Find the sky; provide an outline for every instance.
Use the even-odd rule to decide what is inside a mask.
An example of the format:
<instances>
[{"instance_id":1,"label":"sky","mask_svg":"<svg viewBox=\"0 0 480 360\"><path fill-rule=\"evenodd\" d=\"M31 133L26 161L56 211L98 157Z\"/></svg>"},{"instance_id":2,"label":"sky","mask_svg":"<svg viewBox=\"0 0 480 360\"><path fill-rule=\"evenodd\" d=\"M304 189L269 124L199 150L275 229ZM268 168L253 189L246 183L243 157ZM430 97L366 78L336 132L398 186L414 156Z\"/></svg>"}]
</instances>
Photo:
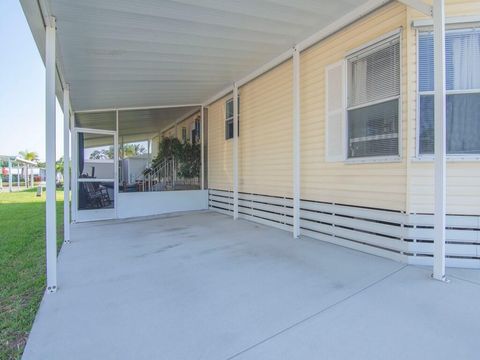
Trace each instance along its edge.
<instances>
[{"instance_id":1,"label":"sky","mask_svg":"<svg viewBox=\"0 0 480 360\"><path fill-rule=\"evenodd\" d=\"M0 46L2 50L0 58L0 155L17 155L19 151L26 150L37 152L41 160L45 161L45 68L38 51L18 0L0 0ZM56 147L57 159L63 155L63 113L57 101L56 122Z\"/></svg>"}]
</instances>

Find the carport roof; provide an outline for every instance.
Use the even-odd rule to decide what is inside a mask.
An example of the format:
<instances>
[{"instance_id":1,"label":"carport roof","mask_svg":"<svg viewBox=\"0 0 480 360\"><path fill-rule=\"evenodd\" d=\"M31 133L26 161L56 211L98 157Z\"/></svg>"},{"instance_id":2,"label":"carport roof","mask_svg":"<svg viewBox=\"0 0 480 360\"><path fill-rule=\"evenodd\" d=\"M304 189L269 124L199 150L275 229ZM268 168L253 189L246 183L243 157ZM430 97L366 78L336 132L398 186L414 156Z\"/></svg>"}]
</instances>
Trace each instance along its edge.
<instances>
[{"instance_id":1,"label":"carport roof","mask_svg":"<svg viewBox=\"0 0 480 360\"><path fill-rule=\"evenodd\" d=\"M280 56L297 44L317 34L326 36L389 1L386 0L294 0L245 0L239 1L205 0L20 0L41 55L44 60L45 22L46 16L55 16L57 25L57 94L61 95L61 84L70 83L72 108L76 111L97 109L192 104L201 104L239 80Z\"/></svg>"}]
</instances>

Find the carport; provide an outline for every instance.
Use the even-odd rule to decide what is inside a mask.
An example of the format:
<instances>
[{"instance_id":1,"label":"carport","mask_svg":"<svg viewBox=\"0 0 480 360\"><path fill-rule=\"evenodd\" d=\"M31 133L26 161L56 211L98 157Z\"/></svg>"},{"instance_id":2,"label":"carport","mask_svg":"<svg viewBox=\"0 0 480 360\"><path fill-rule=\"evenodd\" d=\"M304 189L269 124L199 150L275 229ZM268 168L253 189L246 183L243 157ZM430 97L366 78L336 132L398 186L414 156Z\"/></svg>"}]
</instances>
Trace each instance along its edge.
<instances>
[{"instance_id":1,"label":"carport","mask_svg":"<svg viewBox=\"0 0 480 360\"><path fill-rule=\"evenodd\" d=\"M293 236L297 238L300 231L300 151L299 128L301 120L299 107L301 96L299 86L300 68L299 53L388 2L384 0L327 1L279 2L252 1L247 4L234 2L161 1L157 2L99 1L20 0L46 68L47 216L46 224L48 292L55 292L57 288L55 202L55 98L59 98L64 110L64 145L65 169L69 169L70 147L70 130L76 135L74 118L82 113L115 112L117 121L119 111L139 111L188 107L202 107L232 91L235 99L239 87L288 59L293 58L293 114ZM434 0L432 7L420 0L401 0L406 4L433 18L435 46L435 236L433 277L441 281L445 278L445 51L445 20L443 0ZM233 102L233 218L238 219L238 114L238 101ZM186 206L168 208L163 212L199 209L206 196L203 192L189 209L189 198L178 201ZM65 201L65 240L70 241L70 204ZM142 215L142 199L126 205L130 211L129 216ZM101 134L114 136L113 145L117 145L115 134L101 129ZM117 177L107 180L113 183L113 189L118 189ZM66 186L65 199L69 199L70 189ZM65 184L69 183L70 175L65 173ZM174 192L170 201L174 204L177 198ZM204 134L203 111L201 133ZM73 137L74 146L79 140ZM202 175L205 167L202 163Z\"/></svg>"},{"instance_id":2,"label":"carport","mask_svg":"<svg viewBox=\"0 0 480 360\"><path fill-rule=\"evenodd\" d=\"M25 350L23 359L351 359L478 359L478 334L480 281L477 270L449 269L450 285L430 280L431 269L411 266L305 237L294 241L288 232L210 211L165 215L161 217L73 224L70 245L62 248L59 258L59 280L63 287L53 296L44 296Z\"/></svg>"}]
</instances>

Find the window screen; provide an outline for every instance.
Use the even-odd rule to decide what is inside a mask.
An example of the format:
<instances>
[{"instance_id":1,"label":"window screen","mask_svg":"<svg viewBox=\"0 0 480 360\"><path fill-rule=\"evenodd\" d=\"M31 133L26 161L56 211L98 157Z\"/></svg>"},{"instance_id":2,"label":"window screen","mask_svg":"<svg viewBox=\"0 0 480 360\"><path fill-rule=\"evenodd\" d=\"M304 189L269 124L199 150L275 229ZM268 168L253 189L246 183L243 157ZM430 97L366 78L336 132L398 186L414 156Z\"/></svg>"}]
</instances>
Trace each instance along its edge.
<instances>
[{"instance_id":1,"label":"window screen","mask_svg":"<svg viewBox=\"0 0 480 360\"><path fill-rule=\"evenodd\" d=\"M396 36L368 48L356 54L348 59L348 158L354 158L388 156L395 156L399 154L399 108L400 86L400 46L399 37Z\"/></svg>"},{"instance_id":2,"label":"window screen","mask_svg":"<svg viewBox=\"0 0 480 360\"><path fill-rule=\"evenodd\" d=\"M480 29L459 29L446 31L446 84L447 92L446 105L447 139L447 153L459 155L466 154L480 154ZM432 32L421 32L418 39L419 105L419 154L434 154L434 64L433 53L434 49Z\"/></svg>"}]
</instances>

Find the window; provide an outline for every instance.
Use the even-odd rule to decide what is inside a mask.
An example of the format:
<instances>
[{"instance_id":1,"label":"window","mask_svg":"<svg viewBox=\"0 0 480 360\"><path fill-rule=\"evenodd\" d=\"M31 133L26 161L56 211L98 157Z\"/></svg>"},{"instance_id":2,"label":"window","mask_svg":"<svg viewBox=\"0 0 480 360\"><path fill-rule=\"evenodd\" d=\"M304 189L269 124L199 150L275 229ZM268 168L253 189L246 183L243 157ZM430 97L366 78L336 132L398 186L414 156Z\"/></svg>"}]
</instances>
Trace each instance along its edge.
<instances>
[{"instance_id":1,"label":"window","mask_svg":"<svg viewBox=\"0 0 480 360\"><path fill-rule=\"evenodd\" d=\"M225 104L225 139L227 140L233 138L233 98L228 100L227 100ZM238 134L239 136L240 124L240 114L238 114ZM238 100L238 112L240 108L240 100Z\"/></svg>"},{"instance_id":2,"label":"window","mask_svg":"<svg viewBox=\"0 0 480 360\"><path fill-rule=\"evenodd\" d=\"M458 29L446 31L446 86L447 90L446 105L446 114L447 154L453 155L480 154L480 29ZM434 49L432 32L419 32L418 43L419 131L418 151L419 155L428 155L434 153Z\"/></svg>"},{"instance_id":3,"label":"window","mask_svg":"<svg viewBox=\"0 0 480 360\"><path fill-rule=\"evenodd\" d=\"M185 143L187 142L187 129L186 127L182 127L182 142Z\"/></svg>"},{"instance_id":4,"label":"window","mask_svg":"<svg viewBox=\"0 0 480 360\"><path fill-rule=\"evenodd\" d=\"M194 143L199 143L201 138L201 131L200 127L201 127L200 121L201 123L200 117L197 117L194 122L194 127L192 131L192 141L196 142Z\"/></svg>"},{"instance_id":5,"label":"window","mask_svg":"<svg viewBox=\"0 0 480 360\"><path fill-rule=\"evenodd\" d=\"M348 90L347 106L348 158L380 157L399 156L399 121L400 87L400 37L396 35L373 45L354 54L348 58L347 84Z\"/></svg>"}]
</instances>

